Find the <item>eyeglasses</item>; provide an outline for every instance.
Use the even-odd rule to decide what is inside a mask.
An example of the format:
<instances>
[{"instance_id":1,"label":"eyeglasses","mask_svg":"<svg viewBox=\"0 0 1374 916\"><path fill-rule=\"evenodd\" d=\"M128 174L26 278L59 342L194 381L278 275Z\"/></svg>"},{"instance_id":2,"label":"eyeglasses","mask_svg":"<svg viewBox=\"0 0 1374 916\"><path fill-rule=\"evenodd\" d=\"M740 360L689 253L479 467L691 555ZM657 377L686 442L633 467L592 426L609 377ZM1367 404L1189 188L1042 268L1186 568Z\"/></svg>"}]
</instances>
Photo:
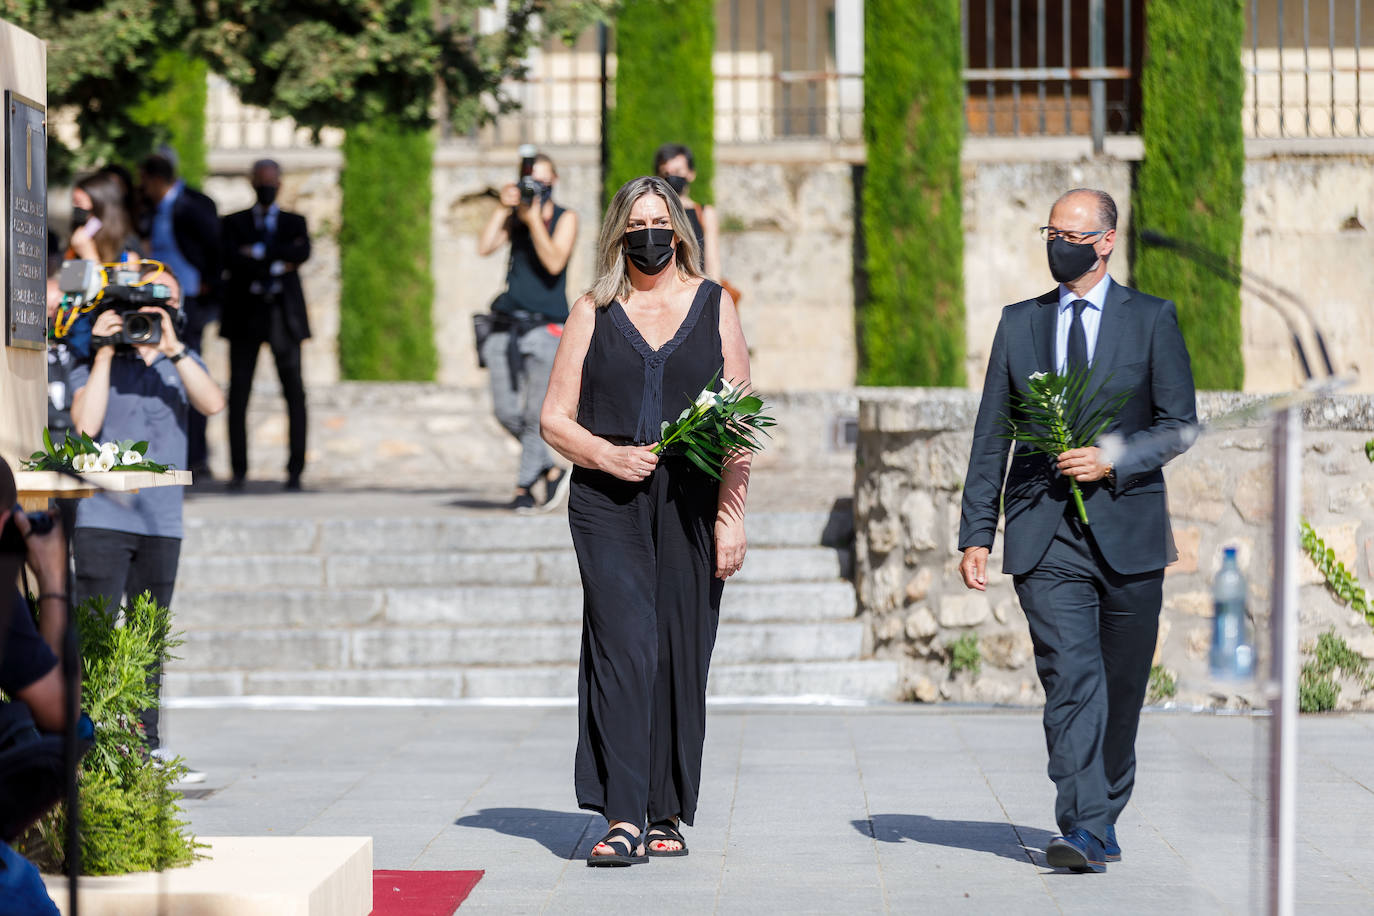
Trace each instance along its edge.
<instances>
[{"instance_id":1,"label":"eyeglasses","mask_svg":"<svg viewBox=\"0 0 1374 916\"><path fill-rule=\"evenodd\" d=\"M1073 244L1081 244L1096 240L1096 237L1113 230L1098 230L1084 232L1061 230L1051 226L1041 226L1039 230L1040 237L1046 242L1061 238Z\"/></svg>"}]
</instances>

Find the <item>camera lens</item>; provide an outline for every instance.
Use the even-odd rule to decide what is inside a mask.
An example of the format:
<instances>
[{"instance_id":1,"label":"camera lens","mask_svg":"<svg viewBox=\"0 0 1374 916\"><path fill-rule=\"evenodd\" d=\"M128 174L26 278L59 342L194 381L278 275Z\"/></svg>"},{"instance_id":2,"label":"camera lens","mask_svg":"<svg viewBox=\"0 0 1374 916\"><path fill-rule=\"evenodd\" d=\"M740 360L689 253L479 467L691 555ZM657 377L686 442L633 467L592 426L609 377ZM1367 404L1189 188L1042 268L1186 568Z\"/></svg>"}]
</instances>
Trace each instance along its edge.
<instances>
[{"instance_id":1,"label":"camera lens","mask_svg":"<svg viewBox=\"0 0 1374 916\"><path fill-rule=\"evenodd\" d=\"M124 330L126 338L132 343L149 343L153 335L154 324L149 315L136 313L127 313L124 317Z\"/></svg>"}]
</instances>

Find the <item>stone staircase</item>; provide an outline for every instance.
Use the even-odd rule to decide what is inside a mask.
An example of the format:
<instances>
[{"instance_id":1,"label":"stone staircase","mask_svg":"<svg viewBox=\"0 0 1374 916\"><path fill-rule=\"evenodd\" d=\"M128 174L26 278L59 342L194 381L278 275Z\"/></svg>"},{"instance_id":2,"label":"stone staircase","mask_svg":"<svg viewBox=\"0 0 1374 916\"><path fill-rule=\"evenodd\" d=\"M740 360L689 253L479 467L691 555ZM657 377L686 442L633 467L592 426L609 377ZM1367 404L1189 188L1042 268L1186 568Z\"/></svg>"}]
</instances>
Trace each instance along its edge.
<instances>
[{"instance_id":1,"label":"stone staircase","mask_svg":"<svg viewBox=\"0 0 1374 916\"><path fill-rule=\"evenodd\" d=\"M581 592L565 516L451 514L428 517L243 517L189 514L173 613L185 640L167 673L167 697L278 696L471 699L575 697L581 621ZM744 569L726 588L709 690L712 696L894 698L898 683L897 663L865 658L865 635L850 582L852 523L847 511L780 511L753 513L748 521L751 550Z\"/></svg>"}]
</instances>

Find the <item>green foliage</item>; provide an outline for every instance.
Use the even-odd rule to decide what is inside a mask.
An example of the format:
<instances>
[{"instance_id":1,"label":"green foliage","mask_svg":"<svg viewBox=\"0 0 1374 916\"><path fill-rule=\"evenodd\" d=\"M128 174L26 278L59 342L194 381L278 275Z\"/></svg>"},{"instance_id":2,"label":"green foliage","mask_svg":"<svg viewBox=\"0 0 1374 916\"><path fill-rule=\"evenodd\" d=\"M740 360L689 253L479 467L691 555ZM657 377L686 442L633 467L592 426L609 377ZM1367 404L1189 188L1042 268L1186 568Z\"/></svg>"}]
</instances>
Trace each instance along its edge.
<instances>
[{"instance_id":1,"label":"green foliage","mask_svg":"<svg viewBox=\"0 0 1374 916\"><path fill-rule=\"evenodd\" d=\"M1374 627L1374 609L1365 590L1353 574L1337 558L1334 550L1326 546L1306 519L1300 519L1300 538L1302 547L1325 578L1327 586L1336 597L1364 616L1367 623Z\"/></svg>"},{"instance_id":2,"label":"green foliage","mask_svg":"<svg viewBox=\"0 0 1374 916\"><path fill-rule=\"evenodd\" d=\"M82 708L95 724L94 742L80 768L82 867L85 874L100 875L159 869L189 864L195 856L196 845L177 803L180 797L172 788L185 771L180 761L165 762L149 757L139 715L158 700L146 676L150 668L168 660L170 650L181 643L170 635L170 612L145 593L117 614L103 598L93 598L73 610L84 671ZM66 818L64 806L58 806L35 825L16 845L43 870L58 871L64 867Z\"/></svg>"},{"instance_id":3,"label":"green foliage","mask_svg":"<svg viewBox=\"0 0 1374 916\"><path fill-rule=\"evenodd\" d=\"M137 147L121 150L115 158L127 162L137 161L164 143L177 153L179 175L191 186L200 188L208 171L206 134L207 64L204 59L194 58L181 51L167 51L156 58L148 74L144 89L128 112L132 121L146 129Z\"/></svg>"},{"instance_id":4,"label":"green foliage","mask_svg":"<svg viewBox=\"0 0 1374 916\"><path fill-rule=\"evenodd\" d=\"M773 417L763 414L763 399L752 393L750 386L737 387L726 380L716 392L719 372L706 386L702 393L715 392L711 398L698 397L695 403L684 409L675 422L662 421L660 440L653 450L657 454L685 454L696 467L717 480L721 480L725 465L732 457L747 452L758 452L764 447L757 434L770 435L767 430L777 425Z\"/></svg>"},{"instance_id":5,"label":"green foliage","mask_svg":"<svg viewBox=\"0 0 1374 916\"><path fill-rule=\"evenodd\" d=\"M1323 712L1334 708L1342 688L1334 676L1338 673L1357 682L1364 691L1372 688L1368 672L1368 663L1331 629L1319 636L1314 647L1305 647L1305 653L1311 657L1301 668L1299 683L1299 705L1302 712Z\"/></svg>"},{"instance_id":6,"label":"green foliage","mask_svg":"<svg viewBox=\"0 0 1374 916\"><path fill-rule=\"evenodd\" d=\"M715 33L714 0L637 0L625 3L616 20L616 55L615 102L607 126L609 142L605 195L607 202L626 181L652 173L655 150L664 143L682 143L692 148L697 176L691 187L691 198L702 204L713 202L714 144L714 81L712 66Z\"/></svg>"},{"instance_id":7,"label":"green foliage","mask_svg":"<svg viewBox=\"0 0 1374 916\"><path fill-rule=\"evenodd\" d=\"M1374 438L1365 442L1364 450L1368 461L1374 464Z\"/></svg>"},{"instance_id":8,"label":"green foliage","mask_svg":"<svg viewBox=\"0 0 1374 916\"><path fill-rule=\"evenodd\" d=\"M1324 712L1335 708L1341 689L1331 674L1321 674L1313 663L1305 663L1300 671L1299 684L1299 710L1305 713Z\"/></svg>"},{"instance_id":9,"label":"green foliage","mask_svg":"<svg viewBox=\"0 0 1374 916\"><path fill-rule=\"evenodd\" d=\"M968 632L959 637L949 644L950 662L950 673L952 677L960 671L968 671L975 676L981 672L982 657L977 634L972 632Z\"/></svg>"},{"instance_id":10,"label":"green foliage","mask_svg":"<svg viewBox=\"0 0 1374 916\"><path fill-rule=\"evenodd\" d=\"M1180 239L1234 264L1240 263L1244 155L1241 111L1243 95L1242 44L1245 26L1243 0L1153 0L1145 6L1148 46L1142 74L1142 133L1144 157L1138 173L1133 212L1134 226ZM1239 277L1221 276L1172 249L1141 245L1134 254L1134 284L1153 294L1175 300L1198 388L1239 390L1243 381Z\"/></svg>"},{"instance_id":11,"label":"green foliage","mask_svg":"<svg viewBox=\"0 0 1374 916\"><path fill-rule=\"evenodd\" d=\"M341 176L342 214L340 233L341 287L339 343L340 367L344 378L362 380L433 380L438 366L432 323L433 283L431 272L431 177L433 141L428 132L380 122L350 129L343 147L345 165Z\"/></svg>"},{"instance_id":12,"label":"green foliage","mask_svg":"<svg viewBox=\"0 0 1374 916\"><path fill-rule=\"evenodd\" d=\"M963 241L960 149L964 127L959 0L931 0L922 4L903 0L869 0L865 4L864 126L868 152L863 194L863 237L867 252L868 299L857 309L861 383L869 385L964 386L964 358L966 349L962 267Z\"/></svg>"},{"instance_id":13,"label":"green foliage","mask_svg":"<svg viewBox=\"0 0 1374 916\"><path fill-rule=\"evenodd\" d=\"M161 97L160 110L190 105L190 70L173 61L159 78L159 67L183 50L235 85L244 101L316 129L325 126L350 127L383 118L400 128L428 129L440 109L460 132L516 106L502 83L523 73L522 60L531 45L548 35L575 34L586 22L606 16L612 0L509 0L505 28L479 35L477 10L491 6L489 0L163 0L0 0L0 17L48 41L49 107L75 106L82 139L80 154L83 164L121 157L119 151L146 145L150 131L167 129L174 146L195 133L195 125L140 119L130 112L148 109L150 99ZM444 90L443 108L432 107L436 85ZM194 156L179 148L190 169Z\"/></svg>"},{"instance_id":14,"label":"green foliage","mask_svg":"<svg viewBox=\"0 0 1374 916\"><path fill-rule=\"evenodd\" d=\"M1171 699L1176 696L1177 686L1174 674L1167 669L1160 665L1155 665L1150 668L1147 692L1147 703L1159 703Z\"/></svg>"},{"instance_id":15,"label":"green foliage","mask_svg":"<svg viewBox=\"0 0 1374 916\"><path fill-rule=\"evenodd\" d=\"M1011 415L1002 417L1003 437L1029 445L1034 453L1052 456L1074 449L1092 445L1115 418L1130 395L1128 390L1109 398L1101 398L1107 379L1089 394L1087 388L1091 372L1085 368L1063 373L1035 372L1028 378L1026 395L1012 395ZM1082 524L1090 524L1077 479L1069 478L1070 491Z\"/></svg>"}]
</instances>

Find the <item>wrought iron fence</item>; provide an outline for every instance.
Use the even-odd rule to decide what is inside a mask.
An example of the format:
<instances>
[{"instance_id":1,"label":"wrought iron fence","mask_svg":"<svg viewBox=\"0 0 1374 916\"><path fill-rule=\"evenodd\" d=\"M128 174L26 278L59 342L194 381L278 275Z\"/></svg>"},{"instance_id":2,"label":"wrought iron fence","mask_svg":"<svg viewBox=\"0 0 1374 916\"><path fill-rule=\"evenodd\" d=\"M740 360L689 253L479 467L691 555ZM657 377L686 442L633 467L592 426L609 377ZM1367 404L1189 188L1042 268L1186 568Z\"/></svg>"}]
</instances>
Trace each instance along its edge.
<instances>
[{"instance_id":1,"label":"wrought iron fence","mask_svg":"<svg viewBox=\"0 0 1374 916\"><path fill-rule=\"evenodd\" d=\"M1143 50L1143 0L1087 0L1085 18L1082 0L962 0L961 39L965 57L966 127L971 135L1008 136L1047 135L1092 135L1099 150L1105 135L1137 132L1139 120L1139 65Z\"/></svg>"},{"instance_id":2,"label":"wrought iron fence","mask_svg":"<svg viewBox=\"0 0 1374 916\"><path fill-rule=\"evenodd\" d=\"M1349 138L1374 136L1374 70L1369 49L1361 53L1366 31L1366 10L1361 0L1247 0L1245 129L1248 136L1259 138L1287 138L1298 137Z\"/></svg>"}]
</instances>

